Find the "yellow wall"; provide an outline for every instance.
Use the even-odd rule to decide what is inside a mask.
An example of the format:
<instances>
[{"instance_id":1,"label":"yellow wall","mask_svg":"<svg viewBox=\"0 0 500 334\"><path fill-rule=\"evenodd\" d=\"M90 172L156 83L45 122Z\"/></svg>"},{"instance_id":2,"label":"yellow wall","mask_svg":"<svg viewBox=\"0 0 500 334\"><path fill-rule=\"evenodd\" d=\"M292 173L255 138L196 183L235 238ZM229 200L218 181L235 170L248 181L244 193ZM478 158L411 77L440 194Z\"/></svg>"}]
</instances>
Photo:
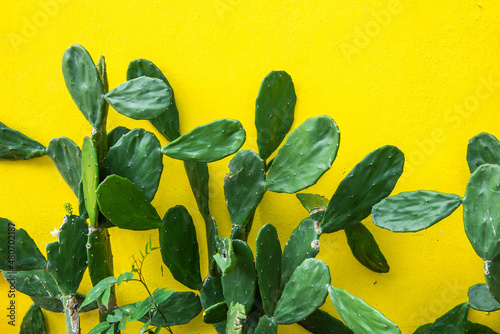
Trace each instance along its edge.
<instances>
[{"instance_id":1,"label":"yellow wall","mask_svg":"<svg viewBox=\"0 0 500 334\"><path fill-rule=\"evenodd\" d=\"M128 63L135 58L148 58L160 67L174 88L179 109L182 132L222 117L239 119L247 131L246 148L257 149L254 122L254 104L261 81L270 70L286 70L293 78L298 98L294 127L310 116L326 114L335 119L342 133L340 150L333 167L311 191L330 197L343 176L369 152L385 144L397 145L406 155L405 172L394 192L426 189L463 194L469 174L465 158L468 139L482 131L500 136L500 14L500 3L491 0L419 1L404 0L298 1L263 1L221 0L199 1L162 0L109 2L105 1L27 0L23 1L3 1L0 13L1 103L0 121L47 145L52 137L67 136L79 144L91 129L67 93L61 72L61 54L72 44L82 44L96 60L100 54L106 55L111 88L124 81ZM378 241L392 269L389 274L376 274L359 265L350 253L343 233L323 236L319 258L329 263L333 284L363 298L399 325L404 333L412 333L417 326L432 321L460 302L467 301L467 287L484 280L482 261L475 254L464 233L461 208L449 218L424 232L405 235L392 233L376 227L367 219L366 223ZM77 207L77 202L48 157L23 162L0 162L0 213L28 231L41 249L54 238L48 233L61 224L66 201ZM204 258L206 252L202 219L198 213L181 163L165 157L162 184L154 203L161 216L172 206L183 203L194 217ZM250 240L252 247L258 228L269 221L276 225L283 246L296 224L306 215L295 196L267 193L258 210ZM133 232L114 229L111 233L117 273L130 270L130 255L138 254L151 234L156 241L156 232ZM229 158L210 165L212 199L211 208L223 235L228 235L230 229L222 188ZM156 253L147 263L147 279L152 288L163 286L180 289L165 269L161 278L161 258ZM108 129L120 125L156 130L147 122L130 120L111 111ZM500 312L487 314L471 311L469 318L500 331ZM127 288L118 288L120 304L146 297L142 290L130 283ZM203 324L200 315L189 325L173 329L177 332L213 333L212 328ZM0 280L0 329L6 330L7 283ZM63 333L64 316L45 313L50 333ZM18 294L17 325L30 304L29 299ZM82 327L86 333L97 321L96 313L82 315ZM305 333L299 326L281 326L280 333ZM86 276L80 290L84 293L92 287ZM206 259L202 260L203 275L207 272ZM328 299L324 309L334 312Z\"/></svg>"}]
</instances>

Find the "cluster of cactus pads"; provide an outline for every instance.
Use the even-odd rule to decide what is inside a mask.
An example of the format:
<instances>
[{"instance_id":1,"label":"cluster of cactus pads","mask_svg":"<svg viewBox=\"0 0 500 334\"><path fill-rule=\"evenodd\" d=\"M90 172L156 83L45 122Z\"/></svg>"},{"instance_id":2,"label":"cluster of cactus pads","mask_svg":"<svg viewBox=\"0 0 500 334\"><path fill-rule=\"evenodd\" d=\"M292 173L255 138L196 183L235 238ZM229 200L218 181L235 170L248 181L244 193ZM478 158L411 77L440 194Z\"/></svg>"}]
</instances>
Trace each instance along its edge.
<instances>
[{"instance_id":1,"label":"cluster of cactus pads","mask_svg":"<svg viewBox=\"0 0 500 334\"><path fill-rule=\"evenodd\" d=\"M31 297L34 303L23 320L21 332L45 332L42 310L65 313L68 333L80 333L79 313L99 309L101 322L90 332L119 333L129 321L144 322L141 332L156 332L189 322L203 310L203 320L221 333L276 333L278 325L298 324L313 333L401 333L396 325L361 299L332 285L328 264L315 258L320 249L320 235L344 230L353 254L360 263L375 272L389 272L389 265L371 233L361 222L371 214L377 226L400 232L419 231L450 215L463 201L467 233L476 251L486 262L489 295L484 284L471 288L471 306L484 310L500 309L497 299L500 287L496 276L500 269L500 247L494 234L500 218L491 214L500 182L500 167L482 164L500 156L500 143L493 149L482 149L480 137L469 151L476 167L464 198L449 194L421 191L389 197L403 171L404 154L395 146L384 146L370 153L350 171L329 200L320 195L299 192L315 184L334 162L339 147L340 132L333 119L325 115L310 118L290 132L293 123L296 95L291 77L284 71L272 71L263 81L256 101L255 118L258 151L240 150L247 136L239 121L227 119L217 120L181 135L179 128L179 115L172 88L165 76L151 61L140 59L131 62L126 74L127 81L109 91L104 57L95 65L89 53L81 46L73 45L64 54L62 68L67 88L75 103L92 127L91 135L83 139L81 148L67 137L52 139L47 147L0 123L0 159L23 160L48 155L79 200L79 215L67 214L58 233L58 241L48 244L45 257L25 231L4 218L0 218L0 267L6 279L15 278L17 290ZM178 292L156 289L146 300L119 307L114 285L133 280L143 282L140 269L136 268L115 278L109 231L112 227L131 230L157 230L162 260L175 279L194 292ZM189 182L205 224L208 253L208 275L202 279L196 229L190 214L182 204L169 209L162 218L151 203L159 187L164 155L183 161ZM256 210L266 191L295 194L309 214L295 229L283 249L274 225L266 224L260 228L255 243L255 256L247 242ZM224 180L224 190L231 227L231 236L219 236L216 222L209 209L208 163L234 155ZM106 123L109 105L118 112L133 119L148 120L169 143L162 147L154 134L143 129L116 128L107 132ZM470 328L481 325L466 323L468 304L458 306L419 333L444 333L443 328ZM86 296L77 293L87 266L93 287ZM328 296L344 322L319 309ZM9 257L9 237L15 233L15 258ZM145 255L154 250L150 241L145 251Z\"/></svg>"}]
</instances>

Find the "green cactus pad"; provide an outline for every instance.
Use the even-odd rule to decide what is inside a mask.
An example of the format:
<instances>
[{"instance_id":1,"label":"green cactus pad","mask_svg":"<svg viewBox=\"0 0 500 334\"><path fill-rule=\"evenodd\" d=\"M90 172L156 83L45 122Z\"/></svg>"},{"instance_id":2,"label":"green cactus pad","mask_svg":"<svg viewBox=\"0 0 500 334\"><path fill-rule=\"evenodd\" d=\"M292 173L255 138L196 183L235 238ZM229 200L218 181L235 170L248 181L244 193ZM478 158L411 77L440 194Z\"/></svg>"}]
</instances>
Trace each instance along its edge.
<instances>
[{"instance_id":1,"label":"green cactus pad","mask_svg":"<svg viewBox=\"0 0 500 334\"><path fill-rule=\"evenodd\" d=\"M268 173L266 181L266 188L271 191L276 192L294 193L304 189L316 183L317 181L331 166L336 157L339 145L340 135L338 128L333 119L325 115L311 118L308 119L290 133L284 145L280 148Z\"/></svg>"},{"instance_id":2,"label":"green cactus pad","mask_svg":"<svg viewBox=\"0 0 500 334\"><path fill-rule=\"evenodd\" d=\"M299 200L305 209L308 211L311 218L317 221L321 221L322 218L327 207L329 202L326 198L322 196L317 194L303 193L297 193L296 196Z\"/></svg>"},{"instance_id":3,"label":"green cactus pad","mask_svg":"<svg viewBox=\"0 0 500 334\"><path fill-rule=\"evenodd\" d=\"M348 244L355 258L363 265L374 272L383 273L389 272L390 268L373 235L362 223L356 223L358 224L351 225L344 230L347 238Z\"/></svg>"},{"instance_id":4,"label":"green cactus pad","mask_svg":"<svg viewBox=\"0 0 500 334\"><path fill-rule=\"evenodd\" d=\"M103 168L105 173L109 175L115 174L128 179L138 188L143 191L149 201L152 201L158 188L163 168L161 149L161 145L155 135L142 129L134 129L122 136L114 146L110 148L106 157Z\"/></svg>"},{"instance_id":5,"label":"green cactus pad","mask_svg":"<svg viewBox=\"0 0 500 334\"><path fill-rule=\"evenodd\" d=\"M273 320L273 319L265 315L260 318L257 326L254 332L254 333L259 334L276 334L277 332L277 325Z\"/></svg>"},{"instance_id":6,"label":"green cactus pad","mask_svg":"<svg viewBox=\"0 0 500 334\"><path fill-rule=\"evenodd\" d=\"M487 287L489 292L493 298L500 302L500 255L491 260L485 260L485 267L484 271L486 282Z\"/></svg>"},{"instance_id":7,"label":"green cactus pad","mask_svg":"<svg viewBox=\"0 0 500 334\"><path fill-rule=\"evenodd\" d=\"M245 311L245 306L239 303L235 303L231 302L227 315L227 319L226 334L240 334L244 333L243 325L247 315Z\"/></svg>"},{"instance_id":8,"label":"green cactus pad","mask_svg":"<svg viewBox=\"0 0 500 334\"><path fill-rule=\"evenodd\" d=\"M233 247L236 257L236 266L229 274L221 277L224 296L227 304L235 303L239 303L244 306L247 314L251 309L254 301L257 285L257 274L255 268L254 258L251 250L247 244L240 240L233 240Z\"/></svg>"},{"instance_id":9,"label":"green cactus pad","mask_svg":"<svg viewBox=\"0 0 500 334\"><path fill-rule=\"evenodd\" d=\"M34 241L24 229L16 229L14 224L9 220L5 218L0 218L0 270L11 271L26 271L45 268L47 261L40 251Z\"/></svg>"},{"instance_id":10,"label":"green cactus pad","mask_svg":"<svg viewBox=\"0 0 500 334\"><path fill-rule=\"evenodd\" d=\"M426 334L446 334L465 333L467 321L467 317L469 308L469 303L463 303L456 306L445 314L439 318L427 329Z\"/></svg>"},{"instance_id":11,"label":"green cactus pad","mask_svg":"<svg viewBox=\"0 0 500 334\"><path fill-rule=\"evenodd\" d=\"M47 154L56 166L64 180L72 190L78 198L78 190L82 175L81 169L82 165L81 160L81 150L73 141L65 137L59 137L51 140L47 148Z\"/></svg>"},{"instance_id":12,"label":"green cactus pad","mask_svg":"<svg viewBox=\"0 0 500 334\"><path fill-rule=\"evenodd\" d=\"M272 71L263 79L256 102L255 117L255 123L257 131L257 142L260 156L263 160L267 160L280 144L290 129L294 119L294 109L296 102L296 96L294 86L290 75L283 71Z\"/></svg>"},{"instance_id":13,"label":"green cactus pad","mask_svg":"<svg viewBox=\"0 0 500 334\"><path fill-rule=\"evenodd\" d=\"M236 256L233 249L232 239L228 237L224 238L222 237L216 236L215 241L216 239L217 254L214 255L214 259L216 262L222 274L222 275L226 275L230 273L234 268L236 264Z\"/></svg>"},{"instance_id":14,"label":"green cactus pad","mask_svg":"<svg viewBox=\"0 0 500 334\"><path fill-rule=\"evenodd\" d=\"M239 121L227 119L220 119L204 125L199 126L168 144L162 148L162 153L172 158L187 161L200 162L207 163L219 160L233 154L240 149L246 138L246 133Z\"/></svg>"},{"instance_id":15,"label":"green cactus pad","mask_svg":"<svg viewBox=\"0 0 500 334\"><path fill-rule=\"evenodd\" d=\"M208 324L212 324L217 323L224 321L227 317L228 307L225 301L223 301L218 303L211 306L204 311L203 316L203 321Z\"/></svg>"},{"instance_id":16,"label":"green cactus pad","mask_svg":"<svg viewBox=\"0 0 500 334\"><path fill-rule=\"evenodd\" d=\"M496 231L500 231L500 166L496 165L482 165L472 174L469 180L463 200L463 218L466 234L472 246L478 255L484 260L490 260L500 255L500 242L498 242L499 237Z\"/></svg>"},{"instance_id":17,"label":"green cactus pad","mask_svg":"<svg viewBox=\"0 0 500 334\"><path fill-rule=\"evenodd\" d=\"M99 128L105 120L106 112L106 103L104 99L104 90L99 73L89 53L81 45L73 45L65 51L62 61L62 70L66 86L70 94L78 108L93 127Z\"/></svg>"},{"instance_id":18,"label":"green cactus pad","mask_svg":"<svg viewBox=\"0 0 500 334\"><path fill-rule=\"evenodd\" d=\"M450 215L462 203L462 199L459 195L429 191L420 190L411 192L405 192L384 199L372 208L372 220L378 226L394 232L417 232L433 225Z\"/></svg>"},{"instance_id":19,"label":"green cactus pad","mask_svg":"<svg viewBox=\"0 0 500 334\"><path fill-rule=\"evenodd\" d=\"M429 324L425 324L417 328L413 334L425 334L428 328L432 326L432 323L427 323Z\"/></svg>"},{"instance_id":20,"label":"green cactus pad","mask_svg":"<svg viewBox=\"0 0 500 334\"><path fill-rule=\"evenodd\" d=\"M39 143L21 133L6 126L2 123L0 123L0 159L13 160L25 160L42 156L46 154L46 148Z\"/></svg>"},{"instance_id":21,"label":"green cactus pad","mask_svg":"<svg viewBox=\"0 0 500 334\"><path fill-rule=\"evenodd\" d=\"M138 120L152 120L164 114L171 103L171 90L161 79L151 78L142 76L137 78L127 81L110 91L105 96L106 101L119 113L131 118Z\"/></svg>"},{"instance_id":22,"label":"green cactus pad","mask_svg":"<svg viewBox=\"0 0 500 334\"><path fill-rule=\"evenodd\" d=\"M471 174L481 165L486 164L500 164L500 143L496 137L490 134L486 133L481 133L471 138L468 144L467 151L467 161Z\"/></svg>"},{"instance_id":23,"label":"green cactus pad","mask_svg":"<svg viewBox=\"0 0 500 334\"><path fill-rule=\"evenodd\" d=\"M85 207L91 223L91 226L97 226L97 221L99 212L98 207L96 190L99 185L99 168L97 160L97 154L94 146L90 138L86 137L85 136L82 147L82 156L81 160L82 164L82 180L83 192Z\"/></svg>"},{"instance_id":24,"label":"green cactus pad","mask_svg":"<svg viewBox=\"0 0 500 334\"><path fill-rule=\"evenodd\" d=\"M122 126L118 126L113 129L108 133L107 134L107 142L108 148L110 148L114 146L121 138L123 136L132 130Z\"/></svg>"},{"instance_id":25,"label":"green cactus pad","mask_svg":"<svg viewBox=\"0 0 500 334\"><path fill-rule=\"evenodd\" d=\"M282 290L295 270L305 259L314 258L318 254L320 245L319 240L319 234L316 228L316 222L310 218L305 218L297 227L293 232L285 246L283 252L281 270L281 285L280 289Z\"/></svg>"},{"instance_id":26,"label":"green cactus pad","mask_svg":"<svg viewBox=\"0 0 500 334\"><path fill-rule=\"evenodd\" d=\"M321 223L321 228L324 233L331 233L343 229L350 225L360 222L370 214L373 206L391 193L403 171L404 161L404 155L397 147L386 145L370 153L359 163L355 166L347 176L342 180L330 201Z\"/></svg>"},{"instance_id":27,"label":"green cactus pad","mask_svg":"<svg viewBox=\"0 0 500 334\"><path fill-rule=\"evenodd\" d=\"M214 219L211 215L207 215L209 216L204 217L206 232L208 259L208 266L209 274L213 276L217 276L217 268L214 258L213 258L217 251L216 246L216 237L218 234L217 226Z\"/></svg>"},{"instance_id":28,"label":"green cactus pad","mask_svg":"<svg viewBox=\"0 0 500 334\"><path fill-rule=\"evenodd\" d=\"M58 241L47 244L47 269L53 276L63 296L67 296L76 292L82 279L87 266L87 258L86 249L88 230L88 226L85 220L78 216L70 215L72 216L65 216L64 221L59 231Z\"/></svg>"},{"instance_id":29,"label":"green cactus pad","mask_svg":"<svg viewBox=\"0 0 500 334\"><path fill-rule=\"evenodd\" d=\"M278 324L291 324L305 319L322 305L324 304L328 291L328 287L330 286L331 278L328 265L322 261L315 259L307 259L298 266L285 286L281 297L276 306L273 319Z\"/></svg>"},{"instance_id":30,"label":"green cactus pad","mask_svg":"<svg viewBox=\"0 0 500 334\"><path fill-rule=\"evenodd\" d=\"M480 324L474 323L467 321L466 327L465 334L499 334L495 331L494 331L488 327Z\"/></svg>"},{"instance_id":31,"label":"green cactus pad","mask_svg":"<svg viewBox=\"0 0 500 334\"><path fill-rule=\"evenodd\" d=\"M256 243L256 266L258 277L259 289L262 300L263 309L268 316L272 317L281 292L280 288L281 274L282 251L276 228L270 224L265 224L260 230L257 236Z\"/></svg>"},{"instance_id":32,"label":"green cactus pad","mask_svg":"<svg viewBox=\"0 0 500 334\"><path fill-rule=\"evenodd\" d=\"M223 293L221 280L220 276L212 276L208 275L204 280L202 289L199 291L200 295L200 299L203 309L207 310L208 308L221 302L225 302Z\"/></svg>"},{"instance_id":33,"label":"green cactus pad","mask_svg":"<svg viewBox=\"0 0 500 334\"><path fill-rule=\"evenodd\" d=\"M486 284L477 284L469 288L468 293L470 307L476 310L486 312L491 312L495 311L500 310L500 305L498 301L492 297L490 293Z\"/></svg>"},{"instance_id":34,"label":"green cactus pad","mask_svg":"<svg viewBox=\"0 0 500 334\"><path fill-rule=\"evenodd\" d=\"M305 320L298 322L298 324L307 330L312 333L321 334L354 334L343 322L335 318L326 312L319 309L308 316Z\"/></svg>"},{"instance_id":35,"label":"green cactus pad","mask_svg":"<svg viewBox=\"0 0 500 334\"><path fill-rule=\"evenodd\" d=\"M157 118L150 120L153 125L168 141L172 141L180 136L179 127L179 121L178 110L175 101L174 93L172 88L168 81L159 68L154 65L151 61L143 59L138 59L130 62L127 72L127 81L142 76L160 79L170 88L171 98L171 104L164 113Z\"/></svg>"},{"instance_id":36,"label":"green cactus pad","mask_svg":"<svg viewBox=\"0 0 500 334\"><path fill-rule=\"evenodd\" d=\"M15 281L15 286L16 290L31 297L52 298L60 299L61 294L54 279L50 273L44 269L38 269L40 270L20 271L16 272L2 271L3 276L8 282Z\"/></svg>"},{"instance_id":37,"label":"green cactus pad","mask_svg":"<svg viewBox=\"0 0 500 334\"><path fill-rule=\"evenodd\" d=\"M194 196L199 210L202 216L206 219L206 217L210 216L209 205L209 178L208 165L205 163L184 161L184 165L187 176Z\"/></svg>"},{"instance_id":38,"label":"green cactus pad","mask_svg":"<svg viewBox=\"0 0 500 334\"><path fill-rule=\"evenodd\" d=\"M46 334L45 318L42 311L39 307L34 304L33 303L25 314L22 321L19 334Z\"/></svg>"},{"instance_id":39,"label":"green cactus pad","mask_svg":"<svg viewBox=\"0 0 500 334\"><path fill-rule=\"evenodd\" d=\"M231 160L229 164L229 172L224 179L224 192L231 222L234 225L244 227L247 222L264 196L265 190L265 177L264 164L256 152L250 150L242 150L235 155Z\"/></svg>"},{"instance_id":40,"label":"green cactus pad","mask_svg":"<svg viewBox=\"0 0 500 334\"><path fill-rule=\"evenodd\" d=\"M162 314L165 315L167 322L166 324L161 314L157 313L152 318L146 316L138 320L142 322L146 322L151 319L151 325L154 326L165 326L168 324L170 326L174 326L186 324L198 315L202 311L199 296L192 292L175 292L166 300L158 305Z\"/></svg>"},{"instance_id":41,"label":"green cactus pad","mask_svg":"<svg viewBox=\"0 0 500 334\"><path fill-rule=\"evenodd\" d=\"M388 319L379 311L369 305L360 298L353 295L342 289L330 286L328 290L332 303L346 325L355 333L401 333L400 329L393 322Z\"/></svg>"},{"instance_id":42,"label":"green cactus pad","mask_svg":"<svg viewBox=\"0 0 500 334\"><path fill-rule=\"evenodd\" d=\"M87 258L90 278L93 285L94 286L107 277L114 276L113 264L112 249L111 251L110 236L108 230L103 228L90 228L88 237L87 248Z\"/></svg>"},{"instance_id":43,"label":"green cactus pad","mask_svg":"<svg viewBox=\"0 0 500 334\"><path fill-rule=\"evenodd\" d=\"M157 228L161 226L161 219L155 209L148 200L143 192L139 189L129 180L116 175L110 175L98 186L97 193L99 206L103 215L112 223L120 228L134 230L147 230Z\"/></svg>"},{"instance_id":44,"label":"green cactus pad","mask_svg":"<svg viewBox=\"0 0 500 334\"><path fill-rule=\"evenodd\" d=\"M101 55L101 56L98 61L97 66L98 71L103 87L104 94L105 93L107 93L109 89L109 85L107 75L107 69L105 59L105 57Z\"/></svg>"},{"instance_id":45,"label":"green cactus pad","mask_svg":"<svg viewBox=\"0 0 500 334\"><path fill-rule=\"evenodd\" d=\"M195 227L192 219L188 212L184 206L175 206L167 211L164 217L159 231L160 249L163 261L170 271L175 279L181 283L192 289L197 290L201 289L203 285L200 272L200 262L198 246Z\"/></svg>"}]
</instances>

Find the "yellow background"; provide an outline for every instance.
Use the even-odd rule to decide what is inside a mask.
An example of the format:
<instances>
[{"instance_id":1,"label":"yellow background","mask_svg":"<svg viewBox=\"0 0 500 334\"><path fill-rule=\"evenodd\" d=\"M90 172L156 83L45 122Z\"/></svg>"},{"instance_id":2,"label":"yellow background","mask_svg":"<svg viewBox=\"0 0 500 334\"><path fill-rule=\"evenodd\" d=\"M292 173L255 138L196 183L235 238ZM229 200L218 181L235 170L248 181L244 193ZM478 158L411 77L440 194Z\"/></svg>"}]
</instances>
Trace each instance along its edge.
<instances>
[{"instance_id":1,"label":"yellow background","mask_svg":"<svg viewBox=\"0 0 500 334\"><path fill-rule=\"evenodd\" d=\"M23 1L4 1L0 12L1 102L0 121L47 145L52 137L67 136L80 145L91 129L66 90L61 71L61 57L70 44L83 44L96 61L101 54L106 56L111 89L124 81L128 63L137 58L151 59L166 75L174 89L180 113L181 132L223 117L239 119L247 131L246 148L257 149L254 122L254 106L261 80L272 70L286 70L293 78L298 98L294 127L309 117L326 114L335 119L341 131L341 146L335 163L318 184L307 191L330 197L345 174L368 153L385 144L397 145L406 155L405 172L393 193L421 189L436 190L463 195L469 174L465 158L468 139L482 131L500 136L500 42L500 3L492 0L421 1L401 0L302 1L222 0L196 1L112 1L27 0ZM358 263L349 250L343 232L322 236L319 257L330 265L333 284L363 298L400 326L403 333L411 333L420 325L434 320L457 304L466 301L468 287L484 280L482 262L468 242L463 229L460 207L452 216L424 232L413 234L395 234L374 226L369 219L365 222L376 238L391 267L389 274L373 273ZM48 233L62 223L64 202L70 202L76 208L77 202L48 157L21 162L0 161L0 214L28 231L43 252L46 244L56 240ZM202 276L207 273L204 226L191 193L181 162L165 157L161 186L154 202L161 217L173 205L184 204L194 217L202 254ZM306 212L293 195L267 193L258 210L249 242L252 248L258 228L269 222L277 226L282 246ZM157 232L135 232L113 229L111 233L116 274L130 270L130 256L139 254L150 234L157 243ZM210 165L211 209L222 235L229 235L230 227L222 187L229 158ZM157 252L147 260L146 278L149 286L182 289L163 266ZM118 289L118 300L121 305L146 297L140 286L130 283ZM110 110L108 130L116 126L143 127L158 134L148 122L130 120ZM500 330L500 312L489 314L471 311L468 319ZM0 330L13 330L6 323L7 285L3 278L0 283ZM190 325L174 328L174 332L214 333L198 316ZM64 316L45 312L49 333L63 333ZM27 297L17 294L17 326L31 303ZM87 333L98 321L94 312L82 314L82 330ZM298 325L280 326L280 333L306 333ZM86 293L91 287L87 274L79 291ZM328 299L323 309L334 312Z\"/></svg>"}]
</instances>

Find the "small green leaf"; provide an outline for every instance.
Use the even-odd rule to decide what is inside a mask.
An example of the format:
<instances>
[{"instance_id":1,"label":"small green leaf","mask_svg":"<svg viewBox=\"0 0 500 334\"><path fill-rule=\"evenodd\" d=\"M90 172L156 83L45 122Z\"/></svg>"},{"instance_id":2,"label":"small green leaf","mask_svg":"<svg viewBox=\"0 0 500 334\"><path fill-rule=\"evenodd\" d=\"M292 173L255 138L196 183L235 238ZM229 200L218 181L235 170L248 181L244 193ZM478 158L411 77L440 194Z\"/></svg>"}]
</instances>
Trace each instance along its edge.
<instances>
[{"instance_id":1,"label":"small green leaf","mask_svg":"<svg viewBox=\"0 0 500 334\"><path fill-rule=\"evenodd\" d=\"M120 274L117 280L117 285L120 285L123 281L127 282L133 279L134 277L134 273L130 272L126 272L121 274Z\"/></svg>"},{"instance_id":2,"label":"small green leaf","mask_svg":"<svg viewBox=\"0 0 500 334\"><path fill-rule=\"evenodd\" d=\"M98 334L110 328L111 326L112 325L107 322L102 322L95 326L88 334Z\"/></svg>"},{"instance_id":3,"label":"small green leaf","mask_svg":"<svg viewBox=\"0 0 500 334\"><path fill-rule=\"evenodd\" d=\"M166 288L157 288L159 289L154 290L152 295L153 301L156 304L160 304L164 302L166 300L173 294L174 290L168 290L167 292Z\"/></svg>"},{"instance_id":4,"label":"small green leaf","mask_svg":"<svg viewBox=\"0 0 500 334\"><path fill-rule=\"evenodd\" d=\"M95 301L105 292L108 287L108 286L112 285L117 282L115 277L107 277L97 284L88 292L84 301L80 307L80 309L94 301Z\"/></svg>"}]
</instances>

